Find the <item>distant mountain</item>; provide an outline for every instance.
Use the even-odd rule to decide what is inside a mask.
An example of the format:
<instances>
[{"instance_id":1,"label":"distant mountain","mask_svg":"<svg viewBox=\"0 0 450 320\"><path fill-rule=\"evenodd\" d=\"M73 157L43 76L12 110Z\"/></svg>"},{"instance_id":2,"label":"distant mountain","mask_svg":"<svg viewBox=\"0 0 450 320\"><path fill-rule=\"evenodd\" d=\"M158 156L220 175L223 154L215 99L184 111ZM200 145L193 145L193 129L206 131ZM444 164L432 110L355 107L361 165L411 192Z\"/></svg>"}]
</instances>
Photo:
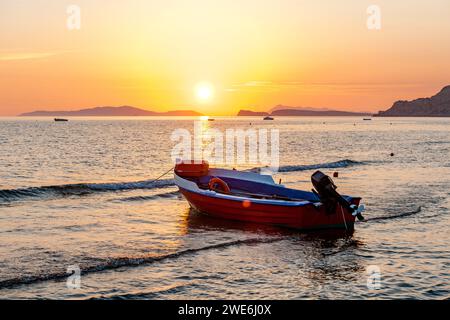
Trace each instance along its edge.
<instances>
[{"instance_id":1,"label":"distant mountain","mask_svg":"<svg viewBox=\"0 0 450 320\"><path fill-rule=\"evenodd\" d=\"M37 116L57 116L61 117L72 116L199 116L203 115L195 111L187 110L181 110L165 112L157 112L145 110L130 106L111 107L98 107L73 111L37 111L26 113L21 114L20 116L26 116L30 117Z\"/></svg>"},{"instance_id":2,"label":"distant mountain","mask_svg":"<svg viewBox=\"0 0 450 320\"><path fill-rule=\"evenodd\" d=\"M325 111L315 111L305 110L289 109L285 109L283 110L279 110L272 112L271 116L365 116L372 115L369 113L352 112L342 111L337 111L333 110Z\"/></svg>"},{"instance_id":3,"label":"distant mountain","mask_svg":"<svg viewBox=\"0 0 450 320\"><path fill-rule=\"evenodd\" d=\"M298 110L313 111L330 111L330 109L328 108L317 108L307 107L303 107L297 106L299 107L288 106L282 105L280 104L276 106L269 110L270 113L273 113L274 111L292 109Z\"/></svg>"},{"instance_id":4,"label":"distant mountain","mask_svg":"<svg viewBox=\"0 0 450 320\"><path fill-rule=\"evenodd\" d=\"M266 116L268 115L273 116L365 116L372 115L369 113L354 112L340 111L325 109L304 108L288 107L280 105L274 107L271 112L256 112L245 110L239 111L238 116Z\"/></svg>"},{"instance_id":5,"label":"distant mountain","mask_svg":"<svg viewBox=\"0 0 450 320\"><path fill-rule=\"evenodd\" d=\"M384 117L450 117L450 86L446 86L437 94L429 98L421 98L411 101L397 101L388 111L381 111L375 116Z\"/></svg>"},{"instance_id":6,"label":"distant mountain","mask_svg":"<svg viewBox=\"0 0 450 320\"><path fill-rule=\"evenodd\" d=\"M240 110L238 114L238 116L267 116L270 114L267 112L257 112L246 110Z\"/></svg>"}]
</instances>

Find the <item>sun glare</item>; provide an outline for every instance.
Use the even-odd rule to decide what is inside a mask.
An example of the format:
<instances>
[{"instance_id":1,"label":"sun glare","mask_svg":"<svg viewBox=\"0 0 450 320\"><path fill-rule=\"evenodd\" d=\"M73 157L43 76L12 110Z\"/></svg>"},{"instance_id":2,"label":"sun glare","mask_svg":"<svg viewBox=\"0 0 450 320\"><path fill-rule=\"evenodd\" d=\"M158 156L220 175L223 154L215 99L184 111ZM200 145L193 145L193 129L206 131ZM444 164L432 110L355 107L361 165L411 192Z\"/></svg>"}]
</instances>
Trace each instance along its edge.
<instances>
[{"instance_id":1,"label":"sun glare","mask_svg":"<svg viewBox=\"0 0 450 320\"><path fill-rule=\"evenodd\" d=\"M206 102L212 99L214 94L214 89L212 85L208 83L203 83L205 82L197 84L197 85L195 89L195 93L198 100L202 102Z\"/></svg>"}]
</instances>

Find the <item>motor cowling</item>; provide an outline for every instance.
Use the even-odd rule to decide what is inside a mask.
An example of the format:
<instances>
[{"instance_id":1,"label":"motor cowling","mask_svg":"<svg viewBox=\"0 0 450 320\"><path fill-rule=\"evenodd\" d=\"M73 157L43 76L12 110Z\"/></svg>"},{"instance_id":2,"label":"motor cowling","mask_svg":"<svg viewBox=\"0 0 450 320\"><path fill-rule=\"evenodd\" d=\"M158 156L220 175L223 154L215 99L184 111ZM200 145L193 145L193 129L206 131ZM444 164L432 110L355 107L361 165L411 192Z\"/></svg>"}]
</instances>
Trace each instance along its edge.
<instances>
[{"instance_id":1,"label":"motor cowling","mask_svg":"<svg viewBox=\"0 0 450 320\"><path fill-rule=\"evenodd\" d=\"M337 187L331 178L320 171L316 171L311 177L311 180L315 190L313 190L318 196L329 214L335 213L336 211L337 204L339 204L351 214L356 215L360 221L364 219L359 211L357 206L350 203L336 191Z\"/></svg>"}]
</instances>

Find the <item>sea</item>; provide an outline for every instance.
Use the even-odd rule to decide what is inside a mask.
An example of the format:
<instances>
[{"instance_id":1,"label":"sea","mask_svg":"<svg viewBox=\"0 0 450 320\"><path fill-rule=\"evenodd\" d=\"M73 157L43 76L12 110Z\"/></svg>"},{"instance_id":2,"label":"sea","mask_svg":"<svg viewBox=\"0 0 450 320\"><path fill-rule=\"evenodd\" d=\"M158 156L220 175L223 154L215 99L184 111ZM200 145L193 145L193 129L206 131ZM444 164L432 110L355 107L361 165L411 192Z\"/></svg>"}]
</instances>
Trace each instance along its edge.
<instances>
[{"instance_id":1,"label":"sea","mask_svg":"<svg viewBox=\"0 0 450 320\"><path fill-rule=\"evenodd\" d=\"M265 129L279 131L279 169L273 174L275 181L280 181L287 187L311 191L310 175L316 170L338 175L334 180L340 193L363 197L365 221L356 223L354 232L317 232L303 233L278 227L215 219L192 210L173 184L172 133L179 129L192 132L197 118L138 117L134 118L70 118L68 122L56 122L49 118L13 118L0 118L0 299L348 299L450 299L450 118L377 118L367 121L360 117L281 117L271 121L250 117L216 117L214 121L204 121L203 126L224 132L228 129ZM238 163L234 168L246 170L256 165Z\"/></svg>"}]
</instances>

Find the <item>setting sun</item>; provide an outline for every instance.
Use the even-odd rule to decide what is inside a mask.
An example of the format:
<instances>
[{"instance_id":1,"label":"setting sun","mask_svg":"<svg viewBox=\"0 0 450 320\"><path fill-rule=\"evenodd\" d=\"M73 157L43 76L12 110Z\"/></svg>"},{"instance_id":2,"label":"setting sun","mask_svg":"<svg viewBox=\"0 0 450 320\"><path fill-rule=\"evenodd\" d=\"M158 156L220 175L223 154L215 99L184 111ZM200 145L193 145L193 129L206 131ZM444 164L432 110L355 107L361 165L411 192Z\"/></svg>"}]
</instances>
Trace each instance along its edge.
<instances>
[{"instance_id":1,"label":"setting sun","mask_svg":"<svg viewBox=\"0 0 450 320\"><path fill-rule=\"evenodd\" d=\"M195 89L195 93L198 100L202 102L206 102L212 99L214 94L214 89L212 85L208 83L198 83Z\"/></svg>"}]
</instances>

